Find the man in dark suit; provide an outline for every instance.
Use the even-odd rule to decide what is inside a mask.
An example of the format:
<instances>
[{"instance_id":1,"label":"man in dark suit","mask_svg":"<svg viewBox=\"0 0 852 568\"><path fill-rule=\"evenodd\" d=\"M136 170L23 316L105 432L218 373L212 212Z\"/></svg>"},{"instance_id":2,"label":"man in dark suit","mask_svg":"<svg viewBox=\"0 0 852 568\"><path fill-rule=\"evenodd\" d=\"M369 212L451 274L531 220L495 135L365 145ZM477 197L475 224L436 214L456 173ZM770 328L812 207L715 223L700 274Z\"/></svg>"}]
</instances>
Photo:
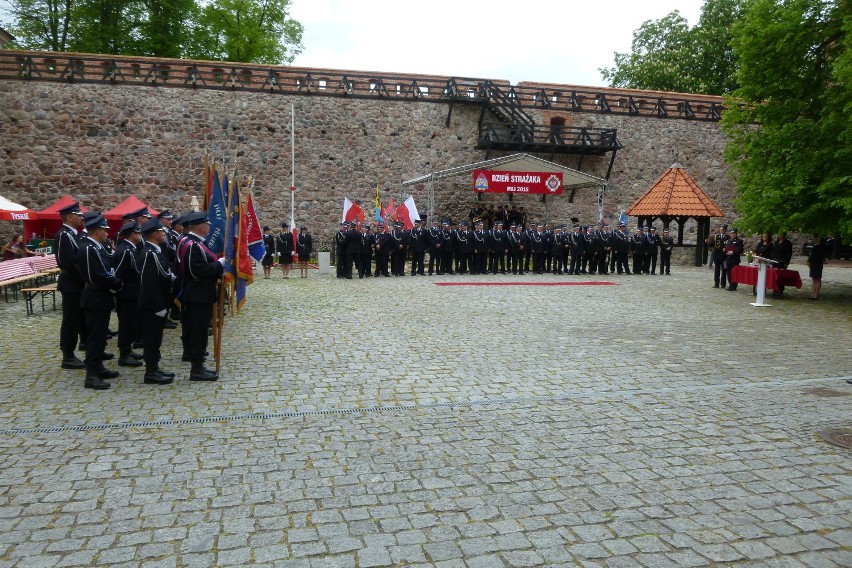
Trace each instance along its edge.
<instances>
[{"instance_id":1,"label":"man in dark suit","mask_svg":"<svg viewBox=\"0 0 852 568\"><path fill-rule=\"evenodd\" d=\"M411 252L411 276L420 275L425 275L424 269L425 253L428 245L426 232L421 223L421 219L415 219L413 228L409 234L409 244Z\"/></svg>"},{"instance_id":2,"label":"man in dark suit","mask_svg":"<svg viewBox=\"0 0 852 568\"><path fill-rule=\"evenodd\" d=\"M374 242L375 248L375 268L374 277L382 276L390 277L388 266L392 246L391 241L392 239L390 233L381 222L377 226Z\"/></svg>"},{"instance_id":3,"label":"man in dark suit","mask_svg":"<svg viewBox=\"0 0 852 568\"><path fill-rule=\"evenodd\" d=\"M208 333L212 318L212 306L217 302L217 282L222 275L225 258L217 259L215 254L203 244L209 232L210 226L205 210L186 215L183 220L190 230L178 251L184 284L182 299L185 310L182 322L184 341L184 360L191 362L190 381L218 381L218 374L205 368L204 364L207 351Z\"/></svg>"},{"instance_id":4,"label":"man in dark suit","mask_svg":"<svg viewBox=\"0 0 852 568\"><path fill-rule=\"evenodd\" d=\"M103 364L110 315L114 306L114 295L122 289L123 283L115 274L108 254L104 246L108 236L109 226L101 214L84 223L88 233L80 242L77 258L77 265L85 283L80 299L88 331L85 347L86 351L85 366L86 370L85 387L98 390L110 389L110 385L103 380L118 377L118 372L106 369Z\"/></svg>"},{"instance_id":5,"label":"man in dark suit","mask_svg":"<svg viewBox=\"0 0 852 568\"><path fill-rule=\"evenodd\" d=\"M733 282L731 277L733 268L741 263L741 256L744 250L744 242L738 236L738 231L735 227L730 230L730 235L726 243L725 250L726 258L724 262L724 269L729 285L727 289L734 292L737 288L737 283Z\"/></svg>"},{"instance_id":6,"label":"man in dark suit","mask_svg":"<svg viewBox=\"0 0 852 568\"><path fill-rule=\"evenodd\" d=\"M59 211L63 224L55 236L55 254L57 265L60 271L57 288L62 297L62 321L60 329L60 346L62 353L61 367L65 369L83 369L86 365L74 354L79 340L83 345L86 339L85 320L79 299L84 286L84 281L76 263L79 246L77 230L82 220L82 211L78 203L74 202Z\"/></svg>"},{"instance_id":7,"label":"man in dark suit","mask_svg":"<svg viewBox=\"0 0 852 568\"><path fill-rule=\"evenodd\" d=\"M346 233L349 228L348 222L340 222L340 226L335 236L336 264L336 274L337 278L344 278L346 275L346 264L347 258L346 254L347 248L347 240Z\"/></svg>"},{"instance_id":8,"label":"man in dark suit","mask_svg":"<svg viewBox=\"0 0 852 568\"><path fill-rule=\"evenodd\" d=\"M444 234L439 225L438 219L431 219L431 227L427 233L427 238L429 255L428 272L430 276L437 271L438 276L443 274L443 268L441 256L443 252Z\"/></svg>"},{"instance_id":9,"label":"man in dark suit","mask_svg":"<svg viewBox=\"0 0 852 568\"><path fill-rule=\"evenodd\" d=\"M142 332L145 366L144 383L149 384L164 385L173 382L174 374L159 368L164 327L172 300L171 290L175 275L171 270L165 252L167 245L166 229L158 219L151 219L141 226L141 230L145 240L141 254L141 286L138 304L141 311Z\"/></svg>"},{"instance_id":10,"label":"man in dark suit","mask_svg":"<svg viewBox=\"0 0 852 568\"><path fill-rule=\"evenodd\" d=\"M131 220L124 223L119 230L116 251L113 256L113 266L116 276L124 283L121 291L116 294L116 310L118 318L118 328L119 366L138 367L143 364L138 360L143 357L132 351L133 345L141 331L141 316L138 304L140 270L138 260L141 247L141 228L135 221Z\"/></svg>"}]
</instances>

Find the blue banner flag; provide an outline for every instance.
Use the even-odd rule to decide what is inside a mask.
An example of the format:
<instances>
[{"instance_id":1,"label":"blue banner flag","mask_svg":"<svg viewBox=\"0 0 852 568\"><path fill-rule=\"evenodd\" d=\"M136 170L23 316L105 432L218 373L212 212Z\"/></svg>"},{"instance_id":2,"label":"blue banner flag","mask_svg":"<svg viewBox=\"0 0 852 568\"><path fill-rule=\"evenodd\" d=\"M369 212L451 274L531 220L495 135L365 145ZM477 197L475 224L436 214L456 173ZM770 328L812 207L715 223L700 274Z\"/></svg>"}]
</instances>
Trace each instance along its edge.
<instances>
[{"instance_id":1,"label":"blue banner flag","mask_svg":"<svg viewBox=\"0 0 852 568\"><path fill-rule=\"evenodd\" d=\"M208 208L207 213L210 224L210 230L206 240L207 247L215 254L222 255L224 250L224 244L226 221L225 201L219 177L218 171L214 171L210 201L207 205Z\"/></svg>"}]
</instances>

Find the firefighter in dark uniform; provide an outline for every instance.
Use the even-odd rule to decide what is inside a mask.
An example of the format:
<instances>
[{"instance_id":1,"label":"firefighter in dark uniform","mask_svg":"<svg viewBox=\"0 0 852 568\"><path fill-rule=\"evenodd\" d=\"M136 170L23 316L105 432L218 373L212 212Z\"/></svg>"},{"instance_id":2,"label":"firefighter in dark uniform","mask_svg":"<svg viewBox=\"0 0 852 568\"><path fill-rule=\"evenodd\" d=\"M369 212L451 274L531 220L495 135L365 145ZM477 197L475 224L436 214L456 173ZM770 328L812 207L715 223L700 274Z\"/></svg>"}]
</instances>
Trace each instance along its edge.
<instances>
[{"instance_id":1,"label":"firefighter in dark uniform","mask_svg":"<svg viewBox=\"0 0 852 568\"><path fill-rule=\"evenodd\" d=\"M553 258L552 253L552 249L554 233L549 224L545 223L543 233L545 241L543 272L551 272L552 262Z\"/></svg>"},{"instance_id":2,"label":"firefighter in dark uniform","mask_svg":"<svg viewBox=\"0 0 852 568\"><path fill-rule=\"evenodd\" d=\"M644 260L647 243L641 227L637 227L636 231L630 242L630 251L633 256L633 274L642 274L644 269Z\"/></svg>"},{"instance_id":3,"label":"firefighter in dark uniform","mask_svg":"<svg viewBox=\"0 0 852 568\"><path fill-rule=\"evenodd\" d=\"M139 264L141 245L141 228L136 221L131 220L124 223L121 227L118 234L119 238L113 258L113 267L116 275L123 283L121 291L116 294L116 311L118 318L118 328L119 366L138 367L143 364L139 361L143 356L132 351L133 344L141 334L141 316L138 304L139 296L140 268Z\"/></svg>"},{"instance_id":4,"label":"firefighter in dark uniform","mask_svg":"<svg viewBox=\"0 0 852 568\"><path fill-rule=\"evenodd\" d=\"M473 251L470 257L471 261L470 274L485 274L486 268L486 262L488 258L488 234L485 232L482 221L476 221L476 229L473 231L471 244L473 247Z\"/></svg>"},{"instance_id":5,"label":"firefighter in dark uniform","mask_svg":"<svg viewBox=\"0 0 852 568\"><path fill-rule=\"evenodd\" d=\"M182 294L182 302L185 308L182 324L185 339L184 348L184 358L191 363L190 381L216 381L219 377L216 372L206 369L204 365L208 341L208 333L212 318L212 308L217 300L217 282L222 277L225 258L218 259L203 243L209 233L210 227L205 210L189 214L184 217L185 224L189 226L189 232L178 251L184 280L184 288Z\"/></svg>"},{"instance_id":6,"label":"firefighter in dark uniform","mask_svg":"<svg viewBox=\"0 0 852 568\"><path fill-rule=\"evenodd\" d=\"M503 221L498 218L495 222L495 226L490 232L489 252L490 272L493 274L506 274L506 256L508 252L508 237L507 232L503 228Z\"/></svg>"},{"instance_id":7,"label":"firefighter in dark uniform","mask_svg":"<svg viewBox=\"0 0 852 568\"><path fill-rule=\"evenodd\" d=\"M103 364L110 315L114 306L114 295L122 289L123 282L115 276L110 257L103 245L108 239L109 226L101 214L86 221L87 236L81 239L77 257L77 265L86 285L80 296L80 304L83 310L88 332L85 345L86 349L85 367L86 369L85 388L100 390L110 389L110 385L103 381L119 376L118 372L106 369Z\"/></svg>"},{"instance_id":8,"label":"firefighter in dark uniform","mask_svg":"<svg viewBox=\"0 0 852 568\"><path fill-rule=\"evenodd\" d=\"M538 230L534 231L530 243L532 249L533 261L533 266L532 270L534 274L543 274L546 250L547 246L547 239L543 229L544 225L540 225Z\"/></svg>"},{"instance_id":9,"label":"firefighter in dark uniform","mask_svg":"<svg viewBox=\"0 0 852 568\"><path fill-rule=\"evenodd\" d=\"M508 234L508 241L511 258L511 268L512 274L518 274L523 275L525 272L524 260L526 252L529 247L529 241L527 235L519 224L513 224Z\"/></svg>"},{"instance_id":10,"label":"firefighter in dark uniform","mask_svg":"<svg viewBox=\"0 0 852 568\"><path fill-rule=\"evenodd\" d=\"M550 273L560 275L564 274L566 250L565 249L565 243L567 235L563 234L563 225L557 225L555 228L550 248L552 261Z\"/></svg>"},{"instance_id":11,"label":"firefighter in dark uniform","mask_svg":"<svg viewBox=\"0 0 852 568\"><path fill-rule=\"evenodd\" d=\"M628 259L630 248L630 238L627 232L625 223L619 222L613 237L613 254L615 257L615 271L619 274L623 273L627 275L631 275Z\"/></svg>"},{"instance_id":12,"label":"firefighter in dark uniform","mask_svg":"<svg viewBox=\"0 0 852 568\"><path fill-rule=\"evenodd\" d=\"M673 238L669 234L669 229L664 229L662 238L660 240L660 274L670 275L670 271L671 257L674 244Z\"/></svg>"},{"instance_id":13,"label":"firefighter in dark uniform","mask_svg":"<svg viewBox=\"0 0 852 568\"><path fill-rule=\"evenodd\" d=\"M731 228L728 240L726 242L725 250L726 260L724 261L725 271L729 285L727 289L734 292L737 288L738 284L733 282L731 275L733 268L741 263L741 256L744 250L744 242L738 236L738 232L736 228Z\"/></svg>"},{"instance_id":14,"label":"firefighter in dark uniform","mask_svg":"<svg viewBox=\"0 0 852 568\"><path fill-rule=\"evenodd\" d=\"M709 236L706 242L710 245L712 258L714 265L714 288L725 288L727 283L727 274L724 268L725 254L724 249L728 238L726 233L727 229L727 225L720 225L718 234Z\"/></svg>"},{"instance_id":15,"label":"firefighter in dark uniform","mask_svg":"<svg viewBox=\"0 0 852 568\"><path fill-rule=\"evenodd\" d=\"M57 265L60 270L57 287L62 297L62 322L60 328L60 347L62 354L61 367L65 369L84 369L86 364L74 355L79 342L85 344L86 337L84 316L80 303L80 298L84 285L84 281L76 263L79 246L77 229L82 221L82 212L79 203L75 202L59 210L63 224L55 236L55 256Z\"/></svg>"},{"instance_id":16,"label":"firefighter in dark uniform","mask_svg":"<svg viewBox=\"0 0 852 568\"><path fill-rule=\"evenodd\" d=\"M180 236L176 231L172 230L172 223L175 216L168 210L163 210L157 216L164 230L164 234L166 238L162 249L171 271L174 274L177 268L176 253L178 241ZM179 315L174 302L174 298L172 298L169 308L173 316L178 319ZM177 327L175 323L170 319L166 317L165 324L165 329L173 329Z\"/></svg>"},{"instance_id":17,"label":"firefighter in dark uniform","mask_svg":"<svg viewBox=\"0 0 852 568\"><path fill-rule=\"evenodd\" d=\"M162 224L160 219L151 219L143 224L141 229L144 239L140 256L141 260L140 294L138 304L141 314L143 344L145 365L144 384L164 385L173 382L175 374L159 368L163 332L172 300L172 286L175 276L170 267L166 253L168 244L167 228Z\"/></svg>"},{"instance_id":18,"label":"firefighter in dark uniform","mask_svg":"<svg viewBox=\"0 0 852 568\"><path fill-rule=\"evenodd\" d=\"M341 222L340 227L335 236L336 254L336 274L337 278L344 278L346 275L346 232L348 229L348 222Z\"/></svg>"},{"instance_id":19,"label":"firefighter in dark uniform","mask_svg":"<svg viewBox=\"0 0 852 568\"><path fill-rule=\"evenodd\" d=\"M440 227L439 223L437 219L432 219L431 226L427 232L427 237L429 257L428 270L428 275L432 276L435 272L439 275L443 275L443 259L442 261L444 238L444 234Z\"/></svg>"},{"instance_id":20,"label":"firefighter in dark uniform","mask_svg":"<svg viewBox=\"0 0 852 568\"><path fill-rule=\"evenodd\" d=\"M404 225L399 222L394 222L394 228L391 233L391 273L395 276L405 276L405 263L406 259L409 235L404 229Z\"/></svg>"},{"instance_id":21,"label":"firefighter in dark uniform","mask_svg":"<svg viewBox=\"0 0 852 568\"><path fill-rule=\"evenodd\" d=\"M651 226L646 235L647 247L647 251L645 263L645 272L648 273L650 267L650 274L655 276L658 257L658 253L660 245L660 237L657 235L655 226Z\"/></svg>"},{"instance_id":22,"label":"firefighter in dark uniform","mask_svg":"<svg viewBox=\"0 0 852 568\"><path fill-rule=\"evenodd\" d=\"M473 251L473 238L472 231L468 230L468 222L462 221L454 233L456 256L457 261L456 270L459 274L464 274L468 272L471 255Z\"/></svg>"},{"instance_id":23,"label":"firefighter in dark uniform","mask_svg":"<svg viewBox=\"0 0 852 568\"><path fill-rule=\"evenodd\" d=\"M359 278L371 277L372 256L375 245L375 235L371 232L371 228L369 224L363 224L360 241L358 269Z\"/></svg>"},{"instance_id":24,"label":"firefighter in dark uniform","mask_svg":"<svg viewBox=\"0 0 852 568\"><path fill-rule=\"evenodd\" d=\"M345 237L345 248L346 252L344 273L344 277L348 279L353 279L353 264L356 273L360 273L360 268L361 234L356 223L350 222L347 229L344 233Z\"/></svg>"},{"instance_id":25,"label":"firefighter in dark uniform","mask_svg":"<svg viewBox=\"0 0 852 568\"><path fill-rule=\"evenodd\" d=\"M454 275L455 273L453 264L454 260L455 245L454 236L454 232L451 227L451 222L445 219L442 223L442 227L441 231L443 236L442 243L442 251L440 259L441 265L441 274Z\"/></svg>"},{"instance_id":26,"label":"firefighter in dark uniform","mask_svg":"<svg viewBox=\"0 0 852 568\"><path fill-rule=\"evenodd\" d=\"M589 225L589 226L584 227L584 233L583 237L584 241L584 254L581 273L594 275L596 273L597 259L597 245L593 226Z\"/></svg>"},{"instance_id":27,"label":"firefighter in dark uniform","mask_svg":"<svg viewBox=\"0 0 852 568\"><path fill-rule=\"evenodd\" d=\"M375 237L375 259L376 266L374 274L375 277L381 276L390 277L388 268L390 251L392 246L391 241L392 239L390 234L381 223L377 225Z\"/></svg>"},{"instance_id":28,"label":"firefighter in dark uniform","mask_svg":"<svg viewBox=\"0 0 852 568\"><path fill-rule=\"evenodd\" d=\"M572 229L569 242L570 246L569 251L571 260L570 261L569 275L581 275L582 262L584 251L584 237L581 231L581 225L575 224Z\"/></svg>"},{"instance_id":29,"label":"firefighter in dark uniform","mask_svg":"<svg viewBox=\"0 0 852 568\"><path fill-rule=\"evenodd\" d=\"M607 275L610 258L612 254L612 242L613 236L609 229L608 224L604 222L601 222L600 229L596 234L599 243L598 256L598 273L601 275Z\"/></svg>"},{"instance_id":30,"label":"firefighter in dark uniform","mask_svg":"<svg viewBox=\"0 0 852 568\"><path fill-rule=\"evenodd\" d=\"M531 221L526 229L522 229L525 233L527 237L527 242L528 244L525 251L523 264L525 273L531 271L532 247L534 236L537 232L537 224ZM524 220L526 220L526 214L524 214Z\"/></svg>"},{"instance_id":31,"label":"firefighter in dark uniform","mask_svg":"<svg viewBox=\"0 0 852 568\"><path fill-rule=\"evenodd\" d=\"M420 275L425 275L425 269L424 262L426 249L428 245L426 232L423 227L420 219L414 219L414 226L409 233L409 245L411 252L411 276Z\"/></svg>"}]
</instances>

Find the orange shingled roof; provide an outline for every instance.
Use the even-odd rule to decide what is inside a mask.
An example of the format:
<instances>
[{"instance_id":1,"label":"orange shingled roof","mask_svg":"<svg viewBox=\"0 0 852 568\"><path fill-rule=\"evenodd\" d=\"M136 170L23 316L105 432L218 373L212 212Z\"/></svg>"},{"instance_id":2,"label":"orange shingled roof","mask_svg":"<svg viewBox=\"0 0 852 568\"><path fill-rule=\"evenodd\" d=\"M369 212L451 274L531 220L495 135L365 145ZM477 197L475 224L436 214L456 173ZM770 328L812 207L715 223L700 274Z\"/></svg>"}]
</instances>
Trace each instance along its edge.
<instances>
[{"instance_id":1,"label":"orange shingled roof","mask_svg":"<svg viewBox=\"0 0 852 568\"><path fill-rule=\"evenodd\" d=\"M692 176L679 164L675 163L661 175L659 179L641 196L635 200L625 213L631 216L657 216L712 217L724 217L724 214L711 198L703 191Z\"/></svg>"}]
</instances>

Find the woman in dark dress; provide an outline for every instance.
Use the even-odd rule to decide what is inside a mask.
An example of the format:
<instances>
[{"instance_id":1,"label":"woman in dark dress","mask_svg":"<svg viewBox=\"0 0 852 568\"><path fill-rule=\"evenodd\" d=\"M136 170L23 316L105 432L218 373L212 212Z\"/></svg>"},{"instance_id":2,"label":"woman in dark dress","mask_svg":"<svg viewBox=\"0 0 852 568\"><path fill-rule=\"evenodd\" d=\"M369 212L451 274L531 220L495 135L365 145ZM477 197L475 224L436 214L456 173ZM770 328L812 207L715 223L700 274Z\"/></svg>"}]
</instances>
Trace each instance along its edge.
<instances>
[{"instance_id":1,"label":"woman in dark dress","mask_svg":"<svg viewBox=\"0 0 852 568\"><path fill-rule=\"evenodd\" d=\"M307 228L303 226L297 238L297 253L299 262L300 278L307 278L308 274L308 264L312 251L312 238Z\"/></svg>"},{"instance_id":2,"label":"woman in dark dress","mask_svg":"<svg viewBox=\"0 0 852 568\"><path fill-rule=\"evenodd\" d=\"M265 249L265 253L261 261L261 264L263 268L264 278L269 280L271 272L271 268L274 262L275 252L275 238L272 234L270 226L264 226L263 231L264 232L263 239Z\"/></svg>"},{"instance_id":3,"label":"woman in dark dress","mask_svg":"<svg viewBox=\"0 0 852 568\"><path fill-rule=\"evenodd\" d=\"M772 259L773 249L773 241L770 233L764 233L755 247L753 251L754 256L760 257L768 259ZM756 295L756 286L753 286L753 295Z\"/></svg>"},{"instance_id":4,"label":"woman in dark dress","mask_svg":"<svg viewBox=\"0 0 852 568\"><path fill-rule=\"evenodd\" d=\"M289 228L287 223L281 223L281 229L276 237L276 245L279 256L279 263L282 269L283 278L289 278L289 274L292 264L292 257L294 250L293 235Z\"/></svg>"},{"instance_id":5,"label":"woman in dark dress","mask_svg":"<svg viewBox=\"0 0 852 568\"><path fill-rule=\"evenodd\" d=\"M823 237L817 237L815 242L808 257L807 264L809 267L809 275L812 280L812 294L809 300L818 300L821 286L823 267L825 260L825 246Z\"/></svg>"}]
</instances>

